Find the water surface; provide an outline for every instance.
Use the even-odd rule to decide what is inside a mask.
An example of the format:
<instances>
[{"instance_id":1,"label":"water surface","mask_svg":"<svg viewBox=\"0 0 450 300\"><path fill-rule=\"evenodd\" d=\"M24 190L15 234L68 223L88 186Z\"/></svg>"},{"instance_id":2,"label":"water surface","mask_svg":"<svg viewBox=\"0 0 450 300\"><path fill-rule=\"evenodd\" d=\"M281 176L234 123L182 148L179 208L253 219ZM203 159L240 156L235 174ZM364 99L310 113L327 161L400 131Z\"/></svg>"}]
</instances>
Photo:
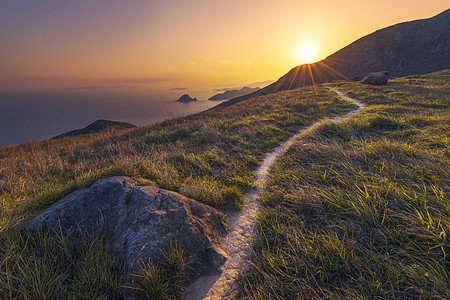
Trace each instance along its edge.
<instances>
[{"instance_id":1,"label":"water surface","mask_svg":"<svg viewBox=\"0 0 450 300\"><path fill-rule=\"evenodd\" d=\"M35 92L6 92L0 93L0 145L14 144L29 140L42 140L50 138L65 132L84 127L98 119L128 122L140 126L153 124L171 117L182 116L202 111L221 103L216 101L201 100L197 102L185 103L174 102L185 92L179 91L162 91L146 89L91 89L87 90L67 89L65 90L51 90ZM199 97L197 93L192 93L191 97Z\"/></svg>"}]
</instances>

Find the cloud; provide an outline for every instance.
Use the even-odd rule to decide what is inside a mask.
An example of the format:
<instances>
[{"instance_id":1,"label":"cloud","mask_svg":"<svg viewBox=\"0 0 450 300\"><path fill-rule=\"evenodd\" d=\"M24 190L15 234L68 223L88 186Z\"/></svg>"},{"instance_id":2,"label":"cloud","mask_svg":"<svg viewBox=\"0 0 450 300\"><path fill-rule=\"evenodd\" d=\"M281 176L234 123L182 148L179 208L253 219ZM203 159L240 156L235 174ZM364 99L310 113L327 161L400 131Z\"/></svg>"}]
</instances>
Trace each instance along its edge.
<instances>
[{"instance_id":1,"label":"cloud","mask_svg":"<svg viewBox=\"0 0 450 300\"><path fill-rule=\"evenodd\" d=\"M104 79L94 80L94 82L105 83L110 83L131 84L139 84L158 83L168 82L171 81L167 78L128 78L120 79L122 78L117 78L115 79Z\"/></svg>"},{"instance_id":2,"label":"cloud","mask_svg":"<svg viewBox=\"0 0 450 300\"><path fill-rule=\"evenodd\" d=\"M78 90L101 89L143 89L153 85L159 85L163 84L172 83L173 85L173 81L169 78L157 77L139 77L137 78L118 78L100 79L84 80L70 84L71 86L64 88L71 90Z\"/></svg>"},{"instance_id":3,"label":"cloud","mask_svg":"<svg viewBox=\"0 0 450 300\"><path fill-rule=\"evenodd\" d=\"M102 89L131 89L129 88L135 89L146 88L146 86L128 85L122 85L118 86L114 85L105 85L101 86L87 86L71 87L67 87L62 89L69 90L83 90Z\"/></svg>"},{"instance_id":4,"label":"cloud","mask_svg":"<svg viewBox=\"0 0 450 300\"><path fill-rule=\"evenodd\" d=\"M174 87L176 88L172 88L171 90L178 91L188 90L188 88L184 87Z\"/></svg>"},{"instance_id":5,"label":"cloud","mask_svg":"<svg viewBox=\"0 0 450 300\"><path fill-rule=\"evenodd\" d=\"M224 92L232 90L239 90L243 88L243 87L258 88L262 88L267 86L275 82L275 80L266 80L268 81L264 81L249 83L250 84L240 85L236 84L235 87L234 84L229 84L234 86L234 87L218 87L214 89L213 90L217 92Z\"/></svg>"},{"instance_id":6,"label":"cloud","mask_svg":"<svg viewBox=\"0 0 450 300\"><path fill-rule=\"evenodd\" d=\"M231 65L233 64L231 60L227 59L225 59L220 61L219 60L218 65Z\"/></svg>"},{"instance_id":7,"label":"cloud","mask_svg":"<svg viewBox=\"0 0 450 300\"><path fill-rule=\"evenodd\" d=\"M215 67L246 67L251 65L250 63L236 62L233 61L229 59L224 59L217 62L217 63L212 66Z\"/></svg>"},{"instance_id":8,"label":"cloud","mask_svg":"<svg viewBox=\"0 0 450 300\"><path fill-rule=\"evenodd\" d=\"M259 87L265 87L275 82L275 80L266 80L268 81L263 81L251 83L246 85L247 86L252 88Z\"/></svg>"}]
</instances>

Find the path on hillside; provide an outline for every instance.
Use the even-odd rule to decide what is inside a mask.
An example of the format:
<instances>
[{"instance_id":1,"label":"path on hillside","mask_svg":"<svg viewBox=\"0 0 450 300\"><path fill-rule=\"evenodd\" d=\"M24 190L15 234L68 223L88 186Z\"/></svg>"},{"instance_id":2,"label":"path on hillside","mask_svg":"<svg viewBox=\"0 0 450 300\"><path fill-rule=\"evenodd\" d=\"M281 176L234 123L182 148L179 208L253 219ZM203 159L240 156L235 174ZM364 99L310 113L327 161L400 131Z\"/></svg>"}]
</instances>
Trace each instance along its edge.
<instances>
[{"instance_id":1,"label":"path on hillside","mask_svg":"<svg viewBox=\"0 0 450 300\"><path fill-rule=\"evenodd\" d=\"M256 188L244 195L244 208L238 213L228 219L229 229L229 233L224 242L224 249L228 256L227 260L221 268L221 274L201 277L191 285L181 299L188 300L198 300L203 299L208 300L235 299L239 296L240 290L238 279L240 274L246 272L250 266L251 244L256 232L256 222L255 218L260 209L260 195L265 188L270 169L278 157L288 149L293 144L295 140L303 135L307 132L315 129L322 119L301 130L287 141L282 144L266 155L261 165L257 170ZM358 105L358 109L341 116L334 117L333 120L339 120L352 115L364 109L367 105L345 95L337 90L330 88L330 90L336 93L339 97Z\"/></svg>"}]
</instances>

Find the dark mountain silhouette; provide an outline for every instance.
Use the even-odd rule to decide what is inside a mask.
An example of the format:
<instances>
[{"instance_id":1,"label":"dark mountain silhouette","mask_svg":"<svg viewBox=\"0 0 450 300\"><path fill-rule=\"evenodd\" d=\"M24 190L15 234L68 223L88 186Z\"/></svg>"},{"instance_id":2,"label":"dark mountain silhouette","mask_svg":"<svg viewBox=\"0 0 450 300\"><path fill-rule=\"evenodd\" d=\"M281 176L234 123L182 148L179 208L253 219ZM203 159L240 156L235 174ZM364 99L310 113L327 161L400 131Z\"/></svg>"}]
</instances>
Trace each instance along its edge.
<instances>
[{"instance_id":1,"label":"dark mountain silhouette","mask_svg":"<svg viewBox=\"0 0 450 300\"><path fill-rule=\"evenodd\" d=\"M442 13L432 18L401 23L378 30L373 33L361 38L319 62L297 66L291 70L274 83L251 94L235 98L221 104L218 106L226 106L256 96L318 84L335 80L348 79L359 80L368 73L386 70L390 72L390 76L395 77L429 73L450 68L450 8Z\"/></svg>"},{"instance_id":2,"label":"dark mountain silhouette","mask_svg":"<svg viewBox=\"0 0 450 300\"><path fill-rule=\"evenodd\" d=\"M209 98L208 100L214 101L227 100L232 98L241 96L255 92L259 90L261 88L256 88L244 87L238 90L229 90L222 93L217 94Z\"/></svg>"},{"instance_id":3,"label":"dark mountain silhouette","mask_svg":"<svg viewBox=\"0 0 450 300\"><path fill-rule=\"evenodd\" d=\"M191 98L188 94L186 94L182 95L178 100L175 101L178 102L186 102L199 101L195 98Z\"/></svg>"},{"instance_id":4,"label":"dark mountain silhouette","mask_svg":"<svg viewBox=\"0 0 450 300\"><path fill-rule=\"evenodd\" d=\"M56 139L66 137L76 136L80 135L96 133L107 129L119 129L132 128L136 128L137 126L129 123L112 121L108 120L96 120L96 121L89 125L83 128L67 132L57 136L52 139Z\"/></svg>"}]
</instances>

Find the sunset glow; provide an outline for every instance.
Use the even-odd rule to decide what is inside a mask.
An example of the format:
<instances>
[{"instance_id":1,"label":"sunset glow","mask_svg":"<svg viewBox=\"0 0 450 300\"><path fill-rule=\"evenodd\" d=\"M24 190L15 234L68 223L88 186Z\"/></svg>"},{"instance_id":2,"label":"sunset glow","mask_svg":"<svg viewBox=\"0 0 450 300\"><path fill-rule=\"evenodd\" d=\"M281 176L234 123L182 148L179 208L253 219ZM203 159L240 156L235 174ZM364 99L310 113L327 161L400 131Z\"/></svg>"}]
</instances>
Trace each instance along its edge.
<instances>
[{"instance_id":1,"label":"sunset glow","mask_svg":"<svg viewBox=\"0 0 450 300\"><path fill-rule=\"evenodd\" d=\"M306 63L311 63L315 61L316 55L316 51L315 47L311 44L304 44L299 48L297 53L299 61L297 61L301 64Z\"/></svg>"},{"instance_id":2,"label":"sunset glow","mask_svg":"<svg viewBox=\"0 0 450 300\"><path fill-rule=\"evenodd\" d=\"M306 62L319 61L359 38L376 30L399 22L430 17L448 8L448 0L414 1L396 1L380 0L376 6L355 0L341 2L332 0L312 1L224 1L138 0L134 1L108 0L89 1L85 0L70 1L43 0L39 1L0 1L0 34L2 48L0 58L0 91L57 88L75 88L89 86L122 86L157 87L167 89L177 87L210 89L241 86L251 83L277 79L293 67Z\"/></svg>"}]
</instances>

